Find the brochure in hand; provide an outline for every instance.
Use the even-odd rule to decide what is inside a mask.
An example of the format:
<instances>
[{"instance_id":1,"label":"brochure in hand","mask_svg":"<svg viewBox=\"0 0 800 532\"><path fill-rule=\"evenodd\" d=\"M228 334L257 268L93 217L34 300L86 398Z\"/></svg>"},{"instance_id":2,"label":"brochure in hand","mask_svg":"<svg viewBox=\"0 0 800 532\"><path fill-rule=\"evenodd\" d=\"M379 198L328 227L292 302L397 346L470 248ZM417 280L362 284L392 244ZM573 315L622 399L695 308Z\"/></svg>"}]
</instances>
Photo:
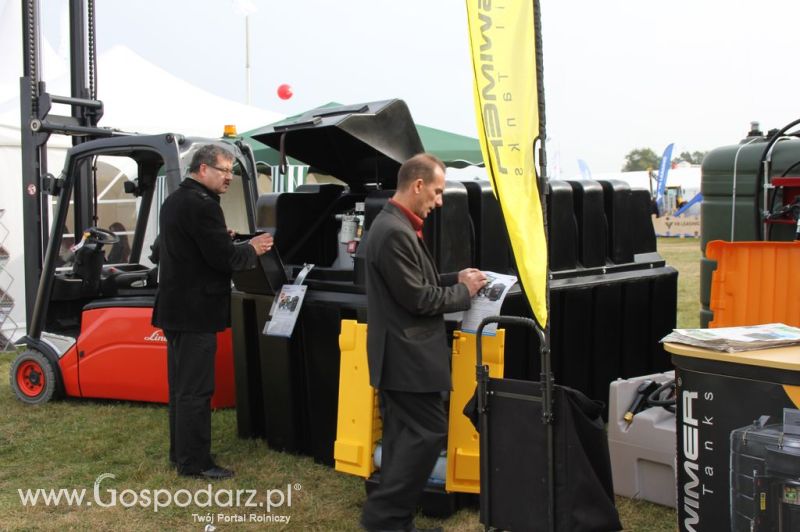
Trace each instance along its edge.
<instances>
[{"instance_id":1,"label":"brochure in hand","mask_svg":"<svg viewBox=\"0 0 800 532\"><path fill-rule=\"evenodd\" d=\"M510 289L518 280L516 276L499 274L495 272L484 271L488 282L472 299L470 309L464 312L461 328L462 331L476 333L480 322L486 317L499 315L504 300ZM484 327L483 335L492 336L496 335L497 323Z\"/></svg>"}]
</instances>

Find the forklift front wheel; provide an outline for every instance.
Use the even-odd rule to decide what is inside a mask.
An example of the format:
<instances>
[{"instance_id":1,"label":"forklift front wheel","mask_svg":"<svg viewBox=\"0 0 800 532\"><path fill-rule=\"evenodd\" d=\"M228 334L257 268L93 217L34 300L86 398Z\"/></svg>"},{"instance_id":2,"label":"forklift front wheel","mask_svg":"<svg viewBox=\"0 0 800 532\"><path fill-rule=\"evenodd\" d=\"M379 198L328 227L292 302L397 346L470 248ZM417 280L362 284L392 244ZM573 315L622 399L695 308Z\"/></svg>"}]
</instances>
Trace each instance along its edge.
<instances>
[{"instance_id":1,"label":"forklift front wheel","mask_svg":"<svg viewBox=\"0 0 800 532\"><path fill-rule=\"evenodd\" d=\"M26 350L15 358L10 370L10 385L19 400L28 404L42 404L47 402L53 397L57 387L55 369L50 361L40 352L33 350Z\"/></svg>"}]
</instances>

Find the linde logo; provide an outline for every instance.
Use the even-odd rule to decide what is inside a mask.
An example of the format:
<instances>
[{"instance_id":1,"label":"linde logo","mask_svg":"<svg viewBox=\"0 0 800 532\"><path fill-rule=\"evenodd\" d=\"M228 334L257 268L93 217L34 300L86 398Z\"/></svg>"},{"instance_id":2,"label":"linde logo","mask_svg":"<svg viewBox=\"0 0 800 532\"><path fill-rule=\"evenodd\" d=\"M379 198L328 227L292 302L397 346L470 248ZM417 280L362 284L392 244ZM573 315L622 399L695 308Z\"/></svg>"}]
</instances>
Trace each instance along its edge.
<instances>
[{"instance_id":1,"label":"linde logo","mask_svg":"<svg viewBox=\"0 0 800 532\"><path fill-rule=\"evenodd\" d=\"M161 342L166 343L167 341L166 337L163 334L161 330L154 330L150 336L144 337L144 341L153 342Z\"/></svg>"}]
</instances>

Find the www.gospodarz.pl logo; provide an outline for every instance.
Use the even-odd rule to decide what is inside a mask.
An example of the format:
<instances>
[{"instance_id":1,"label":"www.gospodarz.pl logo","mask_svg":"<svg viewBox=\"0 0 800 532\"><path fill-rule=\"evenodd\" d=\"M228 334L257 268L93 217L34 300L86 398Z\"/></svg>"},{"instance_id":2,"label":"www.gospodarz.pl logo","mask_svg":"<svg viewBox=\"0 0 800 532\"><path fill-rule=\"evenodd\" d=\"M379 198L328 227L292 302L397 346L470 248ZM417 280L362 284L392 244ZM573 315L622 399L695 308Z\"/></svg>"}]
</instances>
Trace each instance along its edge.
<instances>
[{"instance_id":1,"label":"www.gospodarz.pl logo","mask_svg":"<svg viewBox=\"0 0 800 532\"><path fill-rule=\"evenodd\" d=\"M254 489L216 489L210 484L196 490L182 489L172 490L163 488L121 489L101 486L105 480L117 478L113 473L103 473L97 477L91 492L85 488L33 489L18 489L21 505L31 507L40 505L49 506L71 506L84 507L95 506L106 508L121 506L126 508L137 507L150 509L154 512L173 506L184 508L192 506L200 508L238 508L257 509L268 514L279 509L289 509L292 505L292 493L301 490L301 484L287 484L285 489L271 489L261 492Z\"/></svg>"}]
</instances>

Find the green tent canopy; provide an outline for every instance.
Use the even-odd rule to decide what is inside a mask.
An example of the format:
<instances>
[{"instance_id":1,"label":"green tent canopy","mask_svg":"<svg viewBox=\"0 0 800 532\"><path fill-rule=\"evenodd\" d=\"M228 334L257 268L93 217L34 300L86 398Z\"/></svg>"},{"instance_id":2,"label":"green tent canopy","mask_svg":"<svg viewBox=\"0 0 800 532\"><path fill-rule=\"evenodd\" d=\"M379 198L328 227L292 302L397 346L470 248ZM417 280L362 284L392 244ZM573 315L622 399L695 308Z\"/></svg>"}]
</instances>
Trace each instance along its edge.
<instances>
[{"instance_id":1,"label":"green tent canopy","mask_svg":"<svg viewBox=\"0 0 800 532\"><path fill-rule=\"evenodd\" d=\"M418 133L426 150L440 158L449 166L462 167L482 164L483 161L479 141L475 138L470 137L422 125L416 125Z\"/></svg>"}]
</instances>

